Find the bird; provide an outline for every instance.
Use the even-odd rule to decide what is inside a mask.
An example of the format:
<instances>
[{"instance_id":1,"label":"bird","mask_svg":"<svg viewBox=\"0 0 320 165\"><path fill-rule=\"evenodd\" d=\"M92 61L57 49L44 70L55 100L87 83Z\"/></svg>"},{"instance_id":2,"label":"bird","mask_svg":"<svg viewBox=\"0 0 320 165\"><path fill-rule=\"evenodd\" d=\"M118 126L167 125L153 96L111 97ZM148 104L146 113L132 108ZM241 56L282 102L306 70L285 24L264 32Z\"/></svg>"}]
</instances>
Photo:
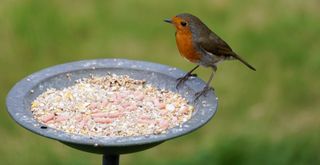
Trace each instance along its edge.
<instances>
[{"instance_id":1,"label":"bird","mask_svg":"<svg viewBox=\"0 0 320 165\"><path fill-rule=\"evenodd\" d=\"M199 66L208 67L212 69L209 79L203 89L195 94L195 100L197 100L200 96L204 95L209 91L215 89L210 86L211 82L217 69L217 64L225 60L238 60L252 70L256 71L256 69L242 58L236 53L232 49L228 44L215 33L197 17L191 14L187 13L183 13L175 16L169 19L165 19L164 21L173 25L176 29L175 36L176 42L180 55L190 62L197 65L182 77L178 78L176 88L177 88L183 83L191 76L196 76L196 74L192 74Z\"/></svg>"}]
</instances>

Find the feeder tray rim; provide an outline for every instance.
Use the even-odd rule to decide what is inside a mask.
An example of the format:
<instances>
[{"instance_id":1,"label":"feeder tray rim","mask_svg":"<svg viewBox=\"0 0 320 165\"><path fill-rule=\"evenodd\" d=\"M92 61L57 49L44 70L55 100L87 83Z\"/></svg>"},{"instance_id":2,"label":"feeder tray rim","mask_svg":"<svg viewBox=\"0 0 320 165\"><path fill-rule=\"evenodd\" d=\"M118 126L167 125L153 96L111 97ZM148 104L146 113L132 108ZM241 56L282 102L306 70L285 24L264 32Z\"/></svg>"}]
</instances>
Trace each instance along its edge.
<instances>
[{"instance_id":1,"label":"feeder tray rim","mask_svg":"<svg viewBox=\"0 0 320 165\"><path fill-rule=\"evenodd\" d=\"M70 134L63 131L57 130L49 127L45 129L40 129L41 124L34 119L31 113L31 119L30 116L31 111L26 109L27 106L25 100L26 95L37 85L45 80L59 75L83 70L112 68L136 70L141 70L150 72L154 72L158 74L163 74L168 76L177 78L182 76L186 73L176 68L151 62L122 59L94 59L92 60L84 60L66 63L57 65L40 70L24 78L20 82L16 83L9 93L6 99L7 110L12 118L21 126L37 134L66 143L85 145L89 145L109 147L129 146L140 145L155 143L160 143L167 140L187 134L194 131L208 122L215 115L217 108L217 98L213 92L209 92L209 97L201 97L198 101L203 101L212 102L212 107L208 108L200 109L201 112L197 112L202 118L197 120L201 123L193 123L192 125L188 124L193 117L185 123L188 127L184 128L184 123L182 128L177 128L175 127L168 130L168 133L156 135L147 135L124 137L107 137L89 136L74 134ZM205 82L197 78L194 78L185 83L194 88L196 90L200 90L205 86Z\"/></svg>"}]
</instances>

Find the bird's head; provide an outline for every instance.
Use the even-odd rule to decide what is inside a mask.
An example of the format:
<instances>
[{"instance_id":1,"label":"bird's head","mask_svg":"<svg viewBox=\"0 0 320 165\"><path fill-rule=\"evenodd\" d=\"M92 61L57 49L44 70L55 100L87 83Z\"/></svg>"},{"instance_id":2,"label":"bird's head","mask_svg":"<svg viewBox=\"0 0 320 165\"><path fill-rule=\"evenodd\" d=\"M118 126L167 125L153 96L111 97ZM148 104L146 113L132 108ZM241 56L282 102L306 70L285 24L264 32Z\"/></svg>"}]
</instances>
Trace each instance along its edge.
<instances>
[{"instance_id":1,"label":"bird's head","mask_svg":"<svg viewBox=\"0 0 320 165\"><path fill-rule=\"evenodd\" d=\"M175 16L170 19L165 19L164 21L173 25L174 25L177 31L189 31L196 26L201 22L197 17L187 13L182 13L184 14L179 14Z\"/></svg>"}]
</instances>

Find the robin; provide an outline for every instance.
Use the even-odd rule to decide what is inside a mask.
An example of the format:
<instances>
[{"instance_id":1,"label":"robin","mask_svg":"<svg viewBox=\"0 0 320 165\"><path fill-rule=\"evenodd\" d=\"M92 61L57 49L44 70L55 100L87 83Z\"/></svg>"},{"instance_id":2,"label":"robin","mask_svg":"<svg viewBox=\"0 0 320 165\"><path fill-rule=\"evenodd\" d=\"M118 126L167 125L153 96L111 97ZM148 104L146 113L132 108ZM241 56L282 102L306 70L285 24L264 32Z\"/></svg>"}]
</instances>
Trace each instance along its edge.
<instances>
[{"instance_id":1,"label":"robin","mask_svg":"<svg viewBox=\"0 0 320 165\"><path fill-rule=\"evenodd\" d=\"M196 100L202 95L211 90L210 84L217 69L217 64L222 61L227 60L231 60L235 59L241 62L251 69L255 71L256 69L244 60L232 50L230 46L216 34L207 27L200 19L193 15L186 13L175 15L172 19L166 19L163 21L174 25L176 29L176 34L175 32L177 46L180 53L184 58L193 63L198 64L183 77L177 79L178 82L176 87L177 87L187 80L190 76L194 76L196 75L191 73L196 70L200 65L206 67L212 68L212 72L206 85L203 90L195 94Z\"/></svg>"}]
</instances>

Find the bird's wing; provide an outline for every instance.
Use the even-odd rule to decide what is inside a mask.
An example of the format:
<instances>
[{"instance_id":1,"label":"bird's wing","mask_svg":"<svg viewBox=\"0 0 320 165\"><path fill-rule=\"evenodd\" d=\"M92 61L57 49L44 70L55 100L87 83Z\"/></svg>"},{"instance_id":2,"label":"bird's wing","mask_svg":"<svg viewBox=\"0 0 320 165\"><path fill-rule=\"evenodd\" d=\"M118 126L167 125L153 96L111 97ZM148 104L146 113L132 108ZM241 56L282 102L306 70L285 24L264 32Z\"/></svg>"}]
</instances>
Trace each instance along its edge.
<instances>
[{"instance_id":1,"label":"bird's wing","mask_svg":"<svg viewBox=\"0 0 320 165\"><path fill-rule=\"evenodd\" d=\"M236 59L240 61L251 69L253 70L257 70L256 69L240 57L240 56L233 52L233 51L230 46L217 35L215 33L211 32L208 36L210 37L204 38L203 37L199 39L199 45L202 50L209 53L210 54L225 58L226 59Z\"/></svg>"},{"instance_id":2,"label":"bird's wing","mask_svg":"<svg viewBox=\"0 0 320 165\"><path fill-rule=\"evenodd\" d=\"M233 52L231 48L228 44L215 34L212 32L208 35L207 36L209 37L203 38L205 37L200 38L199 42L201 49L202 49L208 52L217 56L234 56L232 55L236 53L233 53Z\"/></svg>"}]
</instances>

